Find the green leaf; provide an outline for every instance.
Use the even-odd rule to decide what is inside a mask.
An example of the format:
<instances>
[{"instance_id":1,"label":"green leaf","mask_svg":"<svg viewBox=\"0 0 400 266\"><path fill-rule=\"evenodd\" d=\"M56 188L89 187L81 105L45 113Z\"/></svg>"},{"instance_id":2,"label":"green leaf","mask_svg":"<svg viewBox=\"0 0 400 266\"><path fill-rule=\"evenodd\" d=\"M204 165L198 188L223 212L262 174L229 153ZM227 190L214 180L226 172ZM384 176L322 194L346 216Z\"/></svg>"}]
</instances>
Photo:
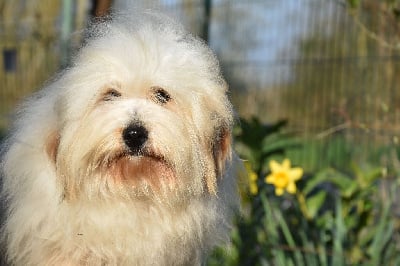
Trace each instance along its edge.
<instances>
[{"instance_id":1,"label":"green leaf","mask_svg":"<svg viewBox=\"0 0 400 266\"><path fill-rule=\"evenodd\" d=\"M343 244L344 239L347 231L345 226L342 208L341 200L337 198L336 202L335 219L335 228L333 242L333 248L332 265L338 266L340 265L344 265Z\"/></svg>"},{"instance_id":2,"label":"green leaf","mask_svg":"<svg viewBox=\"0 0 400 266\"><path fill-rule=\"evenodd\" d=\"M368 253L371 255L374 265L378 265L382 262L381 257L383 253L383 250L388 242L389 242L394 232L394 228L393 221L389 220L390 204L386 204L383 211L378 223L376 229L377 230L372 243L368 249Z\"/></svg>"},{"instance_id":3,"label":"green leaf","mask_svg":"<svg viewBox=\"0 0 400 266\"><path fill-rule=\"evenodd\" d=\"M358 182L361 188L367 188L371 186L378 179L382 176L382 168L380 167L373 167L367 164L366 164L362 166L352 163L351 167Z\"/></svg>"},{"instance_id":4,"label":"green leaf","mask_svg":"<svg viewBox=\"0 0 400 266\"><path fill-rule=\"evenodd\" d=\"M237 139L241 142L250 147L251 149L258 150L264 138L272 134L279 132L281 128L287 124L287 121L283 120L271 125L263 124L261 122L258 118L254 117L248 120L242 119L240 121L240 125L242 129L241 131L237 133Z\"/></svg>"},{"instance_id":5,"label":"green leaf","mask_svg":"<svg viewBox=\"0 0 400 266\"><path fill-rule=\"evenodd\" d=\"M334 176L330 177L330 181L334 184L340 189L341 195L342 196L346 198L350 198L357 190L358 189L358 185L357 181L353 179L353 178L343 174L335 170L334 171Z\"/></svg>"},{"instance_id":6,"label":"green leaf","mask_svg":"<svg viewBox=\"0 0 400 266\"><path fill-rule=\"evenodd\" d=\"M280 135L278 138L273 138L275 139L271 142L264 142L260 148L259 152L260 154L260 158L264 165L268 164L268 160L269 160L278 156L282 156L286 155L288 150L293 149L300 146L297 140L293 139L286 138L282 138Z\"/></svg>"},{"instance_id":7,"label":"green leaf","mask_svg":"<svg viewBox=\"0 0 400 266\"><path fill-rule=\"evenodd\" d=\"M306 184L304 188L302 190L303 194L307 195L319 185L330 180L332 176L334 170L330 168L328 168L319 172L315 175L308 179Z\"/></svg>"},{"instance_id":8,"label":"green leaf","mask_svg":"<svg viewBox=\"0 0 400 266\"><path fill-rule=\"evenodd\" d=\"M270 208L271 206L267 198L263 193L260 198L262 202L263 206L265 210L269 210L271 216L275 218L277 220L273 221L269 220L269 223L276 223L277 227L280 227L283 235L290 248L294 251L294 258L296 262L295 265L304 265L304 262L302 256L300 252L297 248L295 240L291 232L289 227L284 218L281 211L277 209L273 212L274 211ZM289 265L288 262L284 262L286 263L282 265Z\"/></svg>"},{"instance_id":9,"label":"green leaf","mask_svg":"<svg viewBox=\"0 0 400 266\"><path fill-rule=\"evenodd\" d=\"M329 230L333 227L334 221L332 210L327 210L329 211L325 211L323 214L316 217L315 216L317 226L322 229Z\"/></svg>"},{"instance_id":10,"label":"green leaf","mask_svg":"<svg viewBox=\"0 0 400 266\"><path fill-rule=\"evenodd\" d=\"M311 218L314 218L323 204L325 200L327 195L326 191L319 191L319 192L312 196L306 199L306 206L307 204L308 214L309 214Z\"/></svg>"},{"instance_id":11,"label":"green leaf","mask_svg":"<svg viewBox=\"0 0 400 266\"><path fill-rule=\"evenodd\" d=\"M340 191L342 196L346 198L350 197L357 191L358 187L357 181L350 177L332 168L328 168L321 171L309 180L302 191L306 195L308 194L319 185L325 182L329 182L337 186Z\"/></svg>"}]
</instances>

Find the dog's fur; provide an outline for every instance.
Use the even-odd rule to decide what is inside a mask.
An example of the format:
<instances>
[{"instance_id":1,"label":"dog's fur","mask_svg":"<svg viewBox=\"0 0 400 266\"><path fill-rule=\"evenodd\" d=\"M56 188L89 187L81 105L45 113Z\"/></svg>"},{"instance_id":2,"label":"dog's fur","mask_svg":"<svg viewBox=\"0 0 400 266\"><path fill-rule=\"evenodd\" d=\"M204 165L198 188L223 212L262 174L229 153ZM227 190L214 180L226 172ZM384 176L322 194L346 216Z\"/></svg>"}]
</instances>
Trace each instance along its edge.
<instances>
[{"instance_id":1,"label":"dog's fur","mask_svg":"<svg viewBox=\"0 0 400 266\"><path fill-rule=\"evenodd\" d=\"M202 42L183 31L179 25L160 15L149 14L137 16L117 16L109 21L99 23L92 27L88 39L76 56L71 66L21 107L14 120L14 127L3 146L1 167L3 180L2 196L7 207L1 233L6 252L6 261L11 265L197 265L211 248L227 238L232 214L238 203L234 165L237 160L231 149L232 109L227 97L227 85L221 76L216 58ZM124 132L131 125L139 126L146 134L146 142L133 149L126 142Z\"/></svg>"}]
</instances>

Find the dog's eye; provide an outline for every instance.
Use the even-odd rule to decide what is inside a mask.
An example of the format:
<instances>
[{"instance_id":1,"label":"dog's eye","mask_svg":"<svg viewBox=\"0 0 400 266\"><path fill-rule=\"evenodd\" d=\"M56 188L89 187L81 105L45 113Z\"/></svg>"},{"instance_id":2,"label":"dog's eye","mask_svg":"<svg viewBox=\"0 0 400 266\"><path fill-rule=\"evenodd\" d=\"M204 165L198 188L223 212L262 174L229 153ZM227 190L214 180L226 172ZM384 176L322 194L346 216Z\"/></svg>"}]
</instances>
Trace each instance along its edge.
<instances>
[{"instance_id":1,"label":"dog's eye","mask_svg":"<svg viewBox=\"0 0 400 266\"><path fill-rule=\"evenodd\" d=\"M111 101L115 99L116 98L121 97L121 93L114 89L109 89L105 94L104 92L103 99L105 101Z\"/></svg>"},{"instance_id":2,"label":"dog's eye","mask_svg":"<svg viewBox=\"0 0 400 266\"><path fill-rule=\"evenodd\" d=\"M171 97L163 88L159 87L153 87L153 93L154 99L157 103L161 104L165 104L169 102L171 99Z\"/></svg>"}]
</instances>

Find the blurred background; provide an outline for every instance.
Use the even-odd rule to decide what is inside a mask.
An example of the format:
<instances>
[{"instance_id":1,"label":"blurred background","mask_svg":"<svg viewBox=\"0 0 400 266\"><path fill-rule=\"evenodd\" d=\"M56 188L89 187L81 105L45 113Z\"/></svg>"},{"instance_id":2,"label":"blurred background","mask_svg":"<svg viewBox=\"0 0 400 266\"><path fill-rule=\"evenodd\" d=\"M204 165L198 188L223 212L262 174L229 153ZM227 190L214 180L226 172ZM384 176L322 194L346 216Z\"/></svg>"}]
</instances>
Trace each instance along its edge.
<instances>
[{"instance_id":1,"label":"blurred background","mask_svg":"<svg viewBox=\"0 0 400 266\"><path fill-rule=\"evenodd\" d=\"M371 265L398 265L400 246L398 210L398 178L400 174L400 0L392 0L187 0L131 1L125 0L0 0L0 134L4 135L10 124L10 113L23 98L37 90L56 73L66 66L70 57L80 45L85 26L94 17L104 16L112 9L155 9L173 16L190 31L206 41L219 58L224 75L230 86L230 95L243 129L237 134L239 154L253 165L247 171L256 175L258 190L250 199L249 216L239 221L230 259L217 254L213 265L268 265L264 261L273 261L272 265L360 265L367 262ZM293 164L303 167L305 174L299 186L304 195L298 193L296 198L287 197L282 201L270 192L263 179L270 170L267 162L276 155L290 159ZM275 208L289 225L285 230L281 223L268 228L262 221L277 218L269 210ZM391 215L376 210L386 210L381 202L390 202ZM297 227L308 234L310 239L296 232ZM380 245L391 251L384 257ZM272 241L264 236L273 234L276 238ZM312 190L306 180L314 180ZM390 257L391 264L380 264ZM336 204L326 204L329 198ZM269 204L263 196L268 194ZM279 137L270 137L279 132Z\"/></svg>"},{"instance_id":2,"label":"blurred background","mask_svg":"<svg viewBox=\"0 0 400 266\"><path fill-rule=\"evenodd\" d=\"M236 1L232 0L162 0L158 1L90 0L29 0L1 0L0 8L0 132L4 132L9 124L10 112L21 99L37 90L53 75L68 63L69 56L79 47L84 27L93 16L101 16L107 14L110 8L123 9L130 7L159 10L171 15L183 23L188 30L204 39L219 57L224 74L231 88L230 96L239 115L246 118L257 116L262 122L271 123L284 118L289 122L286 127L308 142L307 149L292 155L307 169L312 170L325 165L345 163L351 152L361 156L371 156L376 160L390 160L381 150L397 144L400 130L400 41L400 1L388 0L287 0L283 1L267 0Z\"/></svg>"}]
</instances>

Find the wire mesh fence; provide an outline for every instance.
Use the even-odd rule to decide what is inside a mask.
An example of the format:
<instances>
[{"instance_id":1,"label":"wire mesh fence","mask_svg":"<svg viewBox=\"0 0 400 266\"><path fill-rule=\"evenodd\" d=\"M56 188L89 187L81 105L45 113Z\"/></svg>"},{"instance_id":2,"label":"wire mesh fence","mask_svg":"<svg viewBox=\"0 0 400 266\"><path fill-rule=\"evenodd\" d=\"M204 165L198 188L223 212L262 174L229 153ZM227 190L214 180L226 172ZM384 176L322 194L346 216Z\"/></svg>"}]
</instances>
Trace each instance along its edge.
<instances>
[{"instance_id":1,"label":"wire mesh fence","mask_svg":"<svg viewBox=\"0 0 400 266\"><path fill-rule=\"evenodd\" d=\"M310 142L308 149L294 154L299 162L312 168L322 165L336 163L347 158L348 153L359 150L360 157L375 154L374 160L388 160L386 150L397 146L400 129L400 56L397 44L400 34L400 27L389 1L367 0L355 7L349 5L350 1L330 0L289 0L285 1L263 0L242 1L212 0L173 0L167 1L135 1L136 8L161 10L177 18L192 32L205 38L220 59L222 69L231 89L230 95L239 115L245 117L257 116L263 121L269 123L282 119L288 119L288 129ZM57 5L52 19L42 19L40 24L31 23L29 32L13 17L3 16L1 27L0 57L2 62L0 70L0 113L1 127L6 128L9 121L9 112L18 101L35 89L59 68L61 43L59 37L60 17L62 6ZM113 7L126 10L131 1L116 0ZM9 24L20 25L11 31ZM49 28L53 29L44 34L42 29Z\"/></svg>"}]
</instances>

